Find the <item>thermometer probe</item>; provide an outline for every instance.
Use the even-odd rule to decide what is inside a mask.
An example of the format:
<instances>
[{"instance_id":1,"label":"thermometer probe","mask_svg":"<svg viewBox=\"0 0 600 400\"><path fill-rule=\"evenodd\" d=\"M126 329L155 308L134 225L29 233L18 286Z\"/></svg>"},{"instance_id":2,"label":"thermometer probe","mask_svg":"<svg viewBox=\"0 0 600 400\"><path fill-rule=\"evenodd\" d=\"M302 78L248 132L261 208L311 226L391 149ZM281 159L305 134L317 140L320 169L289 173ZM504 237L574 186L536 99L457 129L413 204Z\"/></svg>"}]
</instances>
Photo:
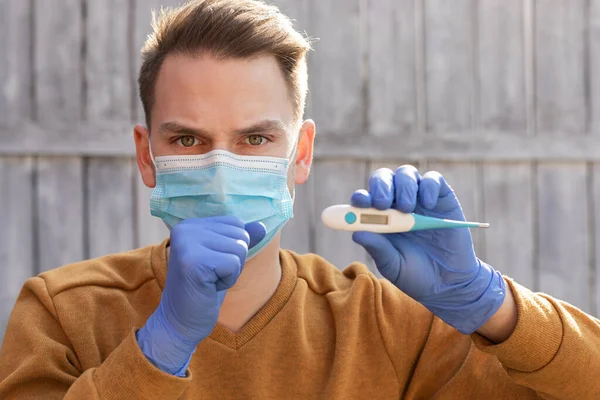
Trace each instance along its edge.
<instances>
[{"instance_id":1,"label":"thermometer probe","mask_svg":"<svg viewBox=\"0 0 600 400\"><path fill-rule=\"evenodd\" d=\"M380 210L373 208L363 208L353 207L349 205L336 205L326 208L322 213L321 218L323 223L327 226L336 230L351 231L368 231L378 233L396 233L432 229L455 228L485 228L489 227L489 223L467 222L435 218L413 213L407 214L394 209Z\"/></svg>"}]
</instances>

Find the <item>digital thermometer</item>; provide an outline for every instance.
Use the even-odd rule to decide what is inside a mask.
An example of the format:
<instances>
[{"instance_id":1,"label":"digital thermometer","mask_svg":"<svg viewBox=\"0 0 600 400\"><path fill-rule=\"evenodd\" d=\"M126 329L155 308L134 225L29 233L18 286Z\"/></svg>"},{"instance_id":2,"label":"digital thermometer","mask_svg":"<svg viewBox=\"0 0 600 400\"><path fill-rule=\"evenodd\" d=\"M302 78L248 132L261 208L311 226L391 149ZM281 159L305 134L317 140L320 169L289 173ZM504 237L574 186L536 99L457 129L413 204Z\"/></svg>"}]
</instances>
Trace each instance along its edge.
<instances>
[{"instance_id":1,"label":"digital thermometer","mask_svg":"<svg viewBox=\"0 0 600 400\"><path fill-rule=\"evenodd\" d=\"M379 233L397 233L430 229L457 228L463 227L468 228L486 228L490 226L486 223L468 222L451 220L429 217L413 213L409 214L403 213L395 209L379 210L372 208L363 208L353 207L349 205L336 205L326 208L322 213L321 218L323 223L327 226L336 230L351 231L367 231Z\"/></svg>"}]
</instances>

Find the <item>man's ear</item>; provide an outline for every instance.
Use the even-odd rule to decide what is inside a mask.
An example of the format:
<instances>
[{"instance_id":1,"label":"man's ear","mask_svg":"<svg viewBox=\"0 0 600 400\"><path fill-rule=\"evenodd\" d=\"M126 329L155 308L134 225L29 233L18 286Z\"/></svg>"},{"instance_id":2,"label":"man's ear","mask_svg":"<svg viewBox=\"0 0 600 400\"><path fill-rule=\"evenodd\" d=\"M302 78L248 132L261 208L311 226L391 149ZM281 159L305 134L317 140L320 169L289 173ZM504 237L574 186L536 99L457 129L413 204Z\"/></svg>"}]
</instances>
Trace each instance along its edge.
<instances>
[{"instance_id":1,"label":"man's ear","mask_svg":"<svg viewBox=\"0 0 600 400\"><path fill-rule=\"evenodd\" d=\"M134 138L136 149L136 158L139 170L143 181L146 186L150 188L154 188L156 184L155 171L154 164L150 155L150 137L148 129L142 125L138 124L134 127Z\"/></svg>"},{"instance_id":2,"label":"man's ear","mask_svg":"<svg viewBox=\"0 0 600 400\"><path fill-rule=\"evenodd\" d=\"M314 140L316 132L316 127L314 121L310 120L306 120L302 125L299 135L297 146L297 152L295 164L295 184L302 184L306 182L309 176L313 160Z\"/></svg>"}]
</instances>

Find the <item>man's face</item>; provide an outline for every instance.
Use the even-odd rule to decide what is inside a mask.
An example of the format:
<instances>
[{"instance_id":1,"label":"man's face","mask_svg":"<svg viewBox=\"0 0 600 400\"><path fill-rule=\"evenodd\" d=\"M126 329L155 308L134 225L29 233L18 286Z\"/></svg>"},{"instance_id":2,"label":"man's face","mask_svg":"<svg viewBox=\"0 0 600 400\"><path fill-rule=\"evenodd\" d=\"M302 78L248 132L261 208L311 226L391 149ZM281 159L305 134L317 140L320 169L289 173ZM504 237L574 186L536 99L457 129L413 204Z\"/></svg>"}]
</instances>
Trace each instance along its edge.
<instances>
[{"instance_id":1,"label":"man's face","mask_svg":"<svg viewBox=\"0 0 600 400\"><path fill-rule=\"evenodd\" d=\"M307 179L311 163L315 124L308 120L301 125L294 120L294 111L283 76L274 58L265 56L252 59L219 61L209 56L193 58L180 55L171 55L166 58L160 71L155 90L155 103L151 114L151 133L141 126L136 126L135 134L138 162L144 181L150 188L155 185L153 166L148 151L150 146L154 156L203 154L216 149L223 149L240 155L263 156L291 158L294 144L298 141L297 158L292 160L288 178L291 193L294 183L302 183Z\"/></svg>"}]
</instances>

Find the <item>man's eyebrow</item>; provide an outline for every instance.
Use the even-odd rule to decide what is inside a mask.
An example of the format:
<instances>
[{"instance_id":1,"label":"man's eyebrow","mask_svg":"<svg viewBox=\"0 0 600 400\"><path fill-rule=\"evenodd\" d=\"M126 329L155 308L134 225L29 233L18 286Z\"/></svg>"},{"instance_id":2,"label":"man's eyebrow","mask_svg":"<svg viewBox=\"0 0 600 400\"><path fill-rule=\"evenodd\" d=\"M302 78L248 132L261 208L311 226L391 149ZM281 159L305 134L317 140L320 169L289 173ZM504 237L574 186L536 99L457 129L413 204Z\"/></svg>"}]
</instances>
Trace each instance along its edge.
<instances>
[{"instance_id":1,"label":"man's eyebrow","mask_svg":"<svg viewBox=\"0 0 600 400\"><path fill-rule=\"evenodd\" d=\"M265 133L270 132L279 134L284 135L286 131L285 127L281 121L277 120L263 120L249 127L240 129L235 131L236 134L241 135L247 135Z\"/></svg>"},{"instance_id":2,"label":"man's eyebrow","mask_svg":"<svg viewBox=\"0 0 600 400\"><path fill-rule=\"evenodd\" d=\"M269 132L283 135L287 132L284 125L281 121L275 120L264 120L247 127L235 131L235 135L247 135L265 133ZM159 130L160 134L171 133L186 135L205 136L209 136L209 133L204 129L188 127L173 121L162 123Z\"/></svg>"},{"instance_id":3,"label":"man's eyebrow","mask_svg":"<svg viewBox=\"0 0 600 400\"><path fill-rule=\"evenodd\" d=\"M161 124L159 131L161 134L170 133L180 134L185 135L208 136L206 131L202 129L194 128L185 126L173 121L165 122L165 123Z\"/></svg>"}]
</instances>

